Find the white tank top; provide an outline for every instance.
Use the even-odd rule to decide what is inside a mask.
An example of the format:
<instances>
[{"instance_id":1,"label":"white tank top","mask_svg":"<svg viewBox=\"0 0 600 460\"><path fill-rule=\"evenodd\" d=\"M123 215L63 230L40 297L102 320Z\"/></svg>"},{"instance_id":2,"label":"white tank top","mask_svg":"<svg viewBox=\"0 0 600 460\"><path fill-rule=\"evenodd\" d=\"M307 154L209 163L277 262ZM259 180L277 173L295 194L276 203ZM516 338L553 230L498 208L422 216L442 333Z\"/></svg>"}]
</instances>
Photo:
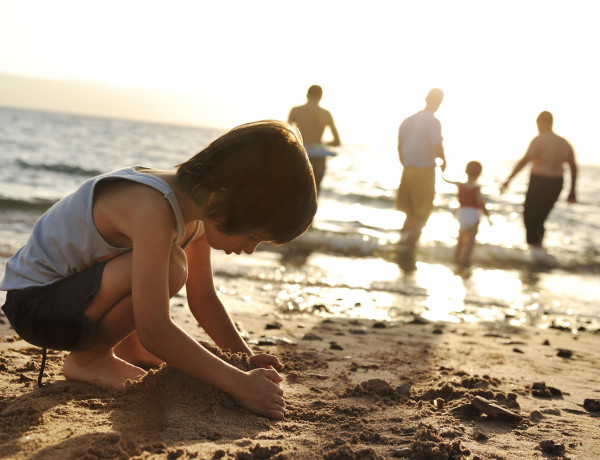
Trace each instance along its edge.
<instances>
[{"instance_id":1,"label":"white tank top","mask_svg":"<svg viewBox=\"0 0 600 460\"><path fill-rule=\"evenodd\" d=\"M97 262L109 259L132 249L131 247L114 247L106 242L95 227L92 217L92 207L95 187L100 181L110 179L124 179L147 185L161 192L171 205L176 220L177 232L174 244L181 244L185 235L185 223L174 192L165 181L152 175L143 173L144 167L135 166L95 177L88 180L77 190L59 201L41 216L34 226L32 233L27 242L7 263L4 279L0 285L1 290L12 290L35 286L47 285L81 271ZM200 221L194 237L205 229Z\"/></svg>"}]
</instances>

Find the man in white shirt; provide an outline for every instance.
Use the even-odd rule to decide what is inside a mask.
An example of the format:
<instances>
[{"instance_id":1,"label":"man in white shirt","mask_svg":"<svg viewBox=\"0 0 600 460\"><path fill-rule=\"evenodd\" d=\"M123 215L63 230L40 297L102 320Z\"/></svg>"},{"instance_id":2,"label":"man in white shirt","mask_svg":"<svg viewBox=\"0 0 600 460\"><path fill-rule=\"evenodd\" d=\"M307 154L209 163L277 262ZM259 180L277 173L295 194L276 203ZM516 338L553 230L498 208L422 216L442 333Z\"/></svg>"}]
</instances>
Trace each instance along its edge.
<instances>
[{"instance_id":1,"label":"man in white shirt","mask_svg":"<svg viewBox=\"0 0 600 460\"><path fill-rule=\"evenodd\" d=\"M443 100L444 94L440 89L435 88L430 91L425 99L426 103L424 110L420 111L404 120L399 128L398 137L398 148L399 158L403 168L402 176L396 200L396 208L405 213L406 217L401 232L401 241L406 243L413 248L419 240L423 228L426 224L433 207L433 202L435 194L435 177L436 157L442 160L441 169L445 171L446 163L442 142L441 123L434 115Z\"/></svg>"}]
</instances>

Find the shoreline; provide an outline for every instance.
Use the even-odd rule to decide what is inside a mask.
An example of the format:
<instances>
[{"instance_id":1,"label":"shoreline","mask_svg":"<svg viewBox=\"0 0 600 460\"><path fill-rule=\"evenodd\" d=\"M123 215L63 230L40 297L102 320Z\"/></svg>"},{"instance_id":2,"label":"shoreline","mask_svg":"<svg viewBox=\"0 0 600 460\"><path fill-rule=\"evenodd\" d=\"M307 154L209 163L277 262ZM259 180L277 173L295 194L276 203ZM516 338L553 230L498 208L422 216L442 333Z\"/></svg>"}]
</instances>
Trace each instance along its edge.
<instances>
[{"instance_id":1,"label":"shoreline","mask_svg":"<svg viewBox=\"0 0 600 460\"><path fill-rule=\"evenodd\" d=\"M228 396L165 366L123 392L107 392L87 384L67 381L61 376L62 352L49 351L45 389L35 385L41 358L40 350L18 339L5 323L0 326L0 382L4 390L0 399L0 458L84 458L319 459L456 458L461 459L594 458L600 450L600 412L585 409L583 401L600 399L600 334L589 331L574 333L558 330L484 322L469 324L386 322L259 311L249 312L242 295L250 286L238 287L238 301L228 298L233 317L255 348L278 355L285 366L282 383L288 412L284 421L275 421L257 416L236 405ZM186 308L179 307L175 298L173 319L198 341L210 341ZM479 397L518 416L512 420L491 417L473 408ZM235 356L223 355L235 364Z\"/></svg>"}]
</instances>

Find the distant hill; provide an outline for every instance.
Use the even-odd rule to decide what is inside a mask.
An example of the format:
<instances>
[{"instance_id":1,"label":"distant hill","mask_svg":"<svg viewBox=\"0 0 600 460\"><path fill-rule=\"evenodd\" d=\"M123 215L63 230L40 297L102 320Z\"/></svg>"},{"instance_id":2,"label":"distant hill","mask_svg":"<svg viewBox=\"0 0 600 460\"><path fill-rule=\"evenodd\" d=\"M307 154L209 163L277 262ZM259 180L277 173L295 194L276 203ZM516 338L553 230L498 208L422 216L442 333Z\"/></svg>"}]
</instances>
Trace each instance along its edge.
<instances>
[{"instance_id":1,"label":"distant hill","mask_svg":"<svg viewBox=\"0 0 600 460\"><path fill-rule=\"evenodd\" d=\"M0 73L0 105L4 106L37 110L55 111L87 115L112 117L148 121L207 126L209 127L223 125L222 121L214 118L207 118L198 108L203 108L205 112L210 113L206 108L211 104L202 100L201 95L190 95L138 89L126 89L95 83L66 80L56 80L26 77Z\"/></svg>"}]
</instances>

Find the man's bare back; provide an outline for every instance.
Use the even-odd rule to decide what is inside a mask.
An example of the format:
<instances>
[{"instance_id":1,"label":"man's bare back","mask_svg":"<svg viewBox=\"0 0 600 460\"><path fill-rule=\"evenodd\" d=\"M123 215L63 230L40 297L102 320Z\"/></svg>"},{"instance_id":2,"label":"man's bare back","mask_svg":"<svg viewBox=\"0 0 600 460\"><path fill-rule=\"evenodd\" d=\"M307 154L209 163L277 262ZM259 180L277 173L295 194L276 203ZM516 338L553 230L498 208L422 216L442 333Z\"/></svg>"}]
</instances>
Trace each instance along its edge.
<instances>
[{"instance_id":1,"label":"man's bare back","mask_svg":"<svg viewBox=\"0 0 600 460\"><path fill-rule=\"evenodd\" d=\"M551 131L545 131L532 140L526 155L532 163L532 173L544 176L553 177L562 177L564 164L572 161L574 155L572 147L567 140Z\"/></svg>"},{"instance_id":2,"label":"man's bare back","mask_svg":"<svg viewBox=\"0 0 600 460\"><path fill-rule=\"evenodd\" d=\"M501 187L501 193L506 190L511 180L530 162L532 163L530 180L525 200L523 212L528 244L535 248L541 248L544 235L544 223L558 198L563 185L563 169L565 162L569 167L571 174L571 186L567 199L567 203L577 203L576 186L578 170L573 149L567 140L553 132L553 115L547 111L543 111L538 116L536 120L539 133L531 142L527 151L517 164Z\"/></svg>"},{"instance_id":3,"label":"man's bare back","mask_svg":"<svg viewBox=\"0 0 600 460\"><path fill-rule=\"evenodd\" d=\"M501 187L501 193L507 188L509 183L518 173L522 169L530 162L532 163L531 173L535 175L556 178L562 178L563 174L563 167L566 162L571 172L571 189L567 201L571 203L576 202L575 190L577 175L577 168L574 151L568 141L564 138L556 134L553 130L553 117L550 112L544 111L539 114L536 120L539 133L531 142L526 153L516 165L511 173Z\"/></svg>"},{"instance_id":4,"label":"man's bare back","mask_svg":"<svg viewBox=\"0 0 600 460\"><path fill-rule=\"evenodd\" d=\"M302 135L304 144L317 144L321 143L322 136L327 126L334 126L333 119L331 113L314 102L309 101L305 105L294 107L291 111L289 117L289 121L296 124Z\"/></svg>"}]
</instances>

